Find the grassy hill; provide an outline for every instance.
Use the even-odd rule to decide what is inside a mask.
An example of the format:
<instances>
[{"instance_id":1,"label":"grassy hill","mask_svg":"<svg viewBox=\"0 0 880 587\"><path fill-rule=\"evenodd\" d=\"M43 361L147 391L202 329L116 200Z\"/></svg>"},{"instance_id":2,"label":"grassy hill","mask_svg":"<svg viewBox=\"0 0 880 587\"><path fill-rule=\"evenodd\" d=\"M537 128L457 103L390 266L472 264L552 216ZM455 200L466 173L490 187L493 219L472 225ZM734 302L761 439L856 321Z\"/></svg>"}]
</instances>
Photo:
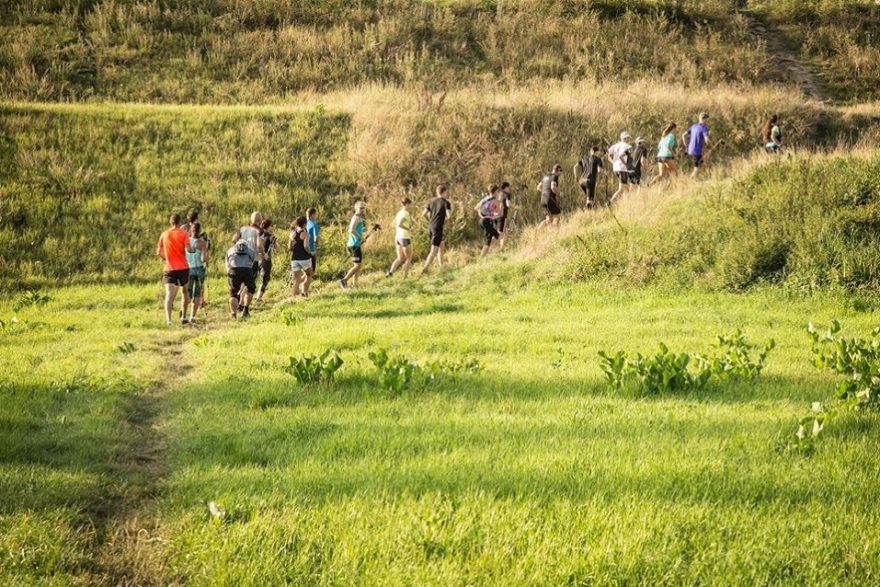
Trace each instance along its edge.
<instances>
[{"instance_id":1,"label":"grassy hill","mask_svg":"<svg viewBox=\"0 0 880 587\"><path fill-rule=\"evenodd\" d=\"M773 68L765 43L755 38L738 10L745 9L776 25L780 34L827 80L831 95L844 99L877 99L880 76L874 36L880 16L880 8L866 0L837 1L641 0L624 3L604 0L558 1L399 1L277 0L250 2L162 0L8 1L0 9L0 100L93 100L219 103L262 103L280 100L304 90L323 92L372 82L429 89L475 86L491 91L540 79L545 88L584 79L596 82L648 79L696 87L707 84L785 82L785 74Z\"/></svg>"}]
</instances>

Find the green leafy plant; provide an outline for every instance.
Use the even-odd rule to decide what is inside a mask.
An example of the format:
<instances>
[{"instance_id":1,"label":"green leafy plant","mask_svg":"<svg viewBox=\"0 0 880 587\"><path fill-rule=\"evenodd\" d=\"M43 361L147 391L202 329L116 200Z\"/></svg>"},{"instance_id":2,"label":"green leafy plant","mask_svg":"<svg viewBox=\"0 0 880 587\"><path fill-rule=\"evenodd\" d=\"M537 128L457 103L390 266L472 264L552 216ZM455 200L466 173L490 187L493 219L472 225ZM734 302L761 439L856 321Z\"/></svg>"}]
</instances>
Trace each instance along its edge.
<instances>
[{"instance_id":1,"label":"green leafy plant","mask_svg":"<svg viewBox=\"0 0 880 587\"><path fill-rule=\"evenodd\" d=\"M45 322L21 320L15 316L14 316L7 320L0 319L0 330L6 334L20 334L26 332L44 328L48 325Z\"/></svg>"},{"instance_id":2,"label":"green leafy plant","mask_svg":"<svg viewBox=\"0 0 880 587\"><path fill-rule=\"evenodd\" d=\"M280 312L279 316L281 323L287 326L292 326L300 322L302 319L301 317L296 315L293 309L285 309Z\"/></svg>"},{"instance_id":3,"label":"green leafy plant","mask_svg":"<svg viewBox=\"0 0 880 587\"><path fill-rule=\"evenodd\" d=\"M192 340L193 345L199 348L203 348L207 346L209 339L207 333L197 337Z\"/></svg>"},{"instance_id":4,"label":"green leafy plant","mask_svg":"<svg viewBox=\"0 0 880 587\"><path fill-rule=\"evenodd\" d=\"M720 379L740 378L753 380L759 377L763 369L768 355L776 346L775 340L771 339L762 346L748 343L745 336L739 328L729 335L718 336L716 346L719 350L718 354L707 359L708 367L712 374Z\"/></svg>"},{"instance_id":5,"label":"green leafy plant","mask_svg":"<svg viewBox=\"0 0 880 587\"><path fill-rule=\"evenodd\" d=\"M814 449L816 440L829 422L848 412L856 410L880 410L880 327L872 329L870 336L863 338L845 338L838 335L842 328L836 319L825 332L819 332L812 323L808 325L807 332L811 340L812 362L815 367L843 376L831 400L825 404L814 402L809 416L801 419L797 429L787 448L801 452L809 452Z\"/></svg>"},{"instance_id":6,"label":"green leafy plant","mask_svg":"<svg viewBox=\"0 0 880 587\"><path fill-rule=\"evenodd\" d=\"M600 365L610 385L617 390L622 390L629 382L634 382L640 394L651 395L683 390L703 388L711 375L705 360L698 356L699 361L687 353L677 353L670 351L665 344L660 343L656 354L646 356L639 353L632 357L621 351L611 355L600 351ZM696 364L696 369L689 369L690 364Z\"/></svg>"},{"instance_id":7,"label":"green leafy plant","mask_svg":"<svg viewBox=\"0 0 880 587\"><path fill-rule=\"evenodd\" d=\"M306 355L299 357L289 357L289 364L283 369L294 377L302 384L309 384L323 382L329 382L333 380L337 371L341 368L344 362L336 351L327 350L319 356L313 355Z\"/></svg>"},{"instance_id":8,"label":"green leafy plant","mask_svg":"<svg viewBox=\"0 0 880 587\"><path fill-rule=\"evenodd\" d=\"M379 372L379 383L381 387L396 394L408 387L415 377L423 374L422 368L416 363L404 356L392 356L384 349L380 349L367 355L370 360Z\"/></svg>"},{"instance_id":9,"label":"green leafy plant","mask_svg":"<svg viewBox=\"0 0 880 587\"><path fill-rule=\"evenodd\" d=\"M13 306L14 311L18 311L29 306L41 306L47 304L51 298L47 295L40 292L39 289L29 289L20 294L17 298Z\"/></svg>"},{"instance_id":10,"label":"green leafy plant","mask_svg":"<svg viewBox=\"0 0 880 587\"><path fill-rule=\"evenodd\" d=\"M132 343L128 341L125 341L117 347L118 351L123 354L130 354L136 351L136 346Z\"/></svg>"}]
</instances>

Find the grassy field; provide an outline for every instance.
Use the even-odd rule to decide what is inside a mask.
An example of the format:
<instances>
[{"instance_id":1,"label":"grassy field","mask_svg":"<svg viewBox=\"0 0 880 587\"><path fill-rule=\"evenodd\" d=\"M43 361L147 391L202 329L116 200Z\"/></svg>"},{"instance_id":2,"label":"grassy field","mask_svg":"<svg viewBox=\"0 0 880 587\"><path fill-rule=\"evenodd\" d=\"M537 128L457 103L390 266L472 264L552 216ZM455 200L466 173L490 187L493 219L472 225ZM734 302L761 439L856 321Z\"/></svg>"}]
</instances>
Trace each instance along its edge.
<instances>
[{"instance_id":1,"label":"grassy field","mask_svg":"<svg viewBox=\"0 0 880 587\"><path fill-rule=\"evenodd\" d=\"M877 576L878 475L875 435L877 415L848 416L837 424L810 458L779 451L810 403L828 397L834 382L810 367L805 322L842 319L850 332L865 331L877 317L842 295L788 293L776 287L740 294L527 282L499 261L409 283L377 283L353 292L325 292L309 301L264 308L247 324L231 324L212 314L207 328L159 330L156 293L150 286L58 289L46 305L14 310L5 302L0 315L29 322L1 338L8 364L2 388L2 480L0 581L6 584L167 583L206 584L590 584L870 584ZM597 366L597 350L651 351L660 340L677 350L706 351L715 336L737 327L757 342L773 337L778 343L759 382L714 384L698 392L646 398L609 391ZM421 362L479 360L481 370L442 375L430 385L416 384L398 394L382 389L366 354L381 347ZM282 370L289 357L321 352L336 348L345 362L334 383L302 386ZM225 515L211 515L209 501Z\"/></svg>"}]
</instances>

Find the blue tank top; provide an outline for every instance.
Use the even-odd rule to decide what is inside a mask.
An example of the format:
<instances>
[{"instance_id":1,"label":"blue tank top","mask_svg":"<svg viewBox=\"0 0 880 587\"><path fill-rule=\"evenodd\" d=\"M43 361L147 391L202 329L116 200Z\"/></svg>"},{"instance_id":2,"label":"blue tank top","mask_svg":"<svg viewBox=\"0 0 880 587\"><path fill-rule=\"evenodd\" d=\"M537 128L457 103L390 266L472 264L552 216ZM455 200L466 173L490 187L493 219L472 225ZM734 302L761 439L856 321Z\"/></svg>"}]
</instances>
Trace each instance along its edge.
<instances>
[{"instance_id":1,"label":"blue tank top","mask_svg":"<svg viewBox=\"0 0 880 587\"><path fill-rule=\"evenodd\" d=\"M187 261L190 268L199 268L203 267L201 255L201 251L196 247L197 242L201 239L198 238L190 237L189 241L191 246L194 250L193 254L188 252L186 254Z\"/></svg>"},{"instance_id":2,"label":"blue tank top","mask_svg":"<svg viewBox=\"0 0 880 587\"><path fill-rule=\"evenodd\" d=\"M357 223L356 222L354 233L356 234L349 233L347 247L357 247L361 245L364 234L365 223L363 218L359 217Z\"/></svg>"}]
</instances>

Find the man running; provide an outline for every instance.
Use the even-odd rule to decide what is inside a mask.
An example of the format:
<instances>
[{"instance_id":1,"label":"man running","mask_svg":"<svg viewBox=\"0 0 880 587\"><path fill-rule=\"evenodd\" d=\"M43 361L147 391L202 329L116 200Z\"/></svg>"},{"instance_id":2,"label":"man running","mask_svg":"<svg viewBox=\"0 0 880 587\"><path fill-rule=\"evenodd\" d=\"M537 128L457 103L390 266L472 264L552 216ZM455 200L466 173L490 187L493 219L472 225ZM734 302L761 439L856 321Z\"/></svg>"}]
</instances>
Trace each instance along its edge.
<instances>
[{"instance_id":1,"label":"man running","mask_svg":"<svg viewBox=\"0 0 880 587\"><path fill-rule=\"evenodd\" d=\"M647 150L644 138L640 136L636 138L635 147L632 152L632 155L630 167L630 175L629 179L630 185L634 185L638 186L636 190L640 193L642 172L642 166L647 156Z\"/></svg>"},{"instance_id":2,"label":"man running","mask_svg":"<svg viewBox=\"0 0 880 587\"><path fill-rule=\"evenodd\" d=\"M316 218L317 212L316 208L312 207L307 210L306 216L307 220L306 228L309 238L309 251L311 258L313 275L316 270L316 255L317 245L320 234L320 226Z\"/></svg>"},{"instance_id":3,"label":"man running","mask_svg":"<svg viewBox=\"0 0 880 587\"><path fill-rule=\"evenodd\" d=\"M423 216L428 217L429 231L429 236L431 244L431 249L427 257L421 273L424 273L428 270L433 260L436 258L438 267L442 268L443 262L443 252L445 247L444 240L444 229L446 220L451 216L452 206L450 202L446 197L447 191L447 185L439 185L436 189L436 196L430 200L423 212Z\"/></svg>"},{"instance_id":4,"label":"man running","mask_svg":"<svg viewBox=\"0 0 880 587\"><path fill-rule=\"evenodd\" d=\"M178 288L183 288L183 309L187 307L189 302L188 293L185 288L189 279L189 266L186 255L193 252L189 239L190 235L180 228L180 214L172 214L169 220L170 228L163 232L158 240L157 254L164 262L163 281L165 289L165 299L164 304L166 324L171 325L172 321L173 304L176 297ZM187 324L186 316L181 315L181 324Z\"/></svg>"},{"instance_id":5,"label":"man running","mask_svg":"<svg viewBox=\"0 0 880 587\"><path fill-rule=\"evenodd\" d=\"M241 318L249 317L248 307L252 297L256 290L254 270L255 258L253 250L246 240L240 238L226 251L226 264L230 299L229 300L232 320L237 319L239 310L241 310Z\"/></svg>"},{"instance_id":6,"label":"man running","mask_svg":"<svg viewBox=\"0 0 880 587\"><path fill-rule=\"evenodd\" d=\"M486 235L486 243L482 249L480 257L485 257L488 253L492 241L501 237L495 226L496 219L500 217L500 212L496 196L499 191L499 187L493 183L488 189L488 194L475 206L474 210L478 213L480 225Z\"/></svg>"},{"instance_id":7,"label":"man running","mask_svg":"<svg viewBox=\"0 0 880 587\"><path fill-rule=\"evenodd\" d=\"M403 277L406 278L410 269L412 258L412 237L411 233L413 225L413 220L409 209L412 202L409 197L405 197L402 201L402 207L396 215L394 220L396 231L395 240L397 257L386 274L387 277L392 277L395 270L403 266Z\"/></svg>"},{"instance_id":8,"label":"man running","mask_svg":"<svg viewBox=\"0 0 880 587\"><path fill-rule=\"evenodd\" d=\"M541 203L546 213L545 218L538 226L553 225L558 226L559 218L561 211L559 203L560 188L559 185L562 166L556 163L551 172L544 176L538 184L536 189L541 193Z\"/></svg>"},{"instance_id":9,"label":"man running","mask_svg":"<svg viewBox=\"0 0 880 587\"><path fill-rule=\"evenodd\" d=\"M703 165L706 150L711 147L710 136L710 130L707 124L710 115L704 112L699 114L699 122L691 126L683 135L683 142L687 144L687 153L693 160L694 166L691 177L695 179Z\"/></svg>"},{"instance_id":10,"label":"man running","mask_svg":"<svg viewBox=\"0 0 880 587\"><path fill-rule=\"evenodd\" d=\"M276 242L276 238L273 232L271 219L266 218L260 223L260 233L259 237L263 252L263 258L258 263L258 273L260 277L260 283L255 300L260 303L271 279L272 265L273 267L272 257Z\"/></svg>"},{"instance_id":11,"label":"man running","mask_svg":"<svg viewBox=\"0 0 880 587\"><path fill-rule=\"evenodd\" d=\"M509 227L511 210L514 206L512 202L510 183L506 181L500 185L501 192L500 197L501 211L501 215L497 222L497 229L500 234L499 245L499 249L503 249L505 245L507 234Z\"/></svg>"},{"instance_id":12,"label":"man running","mask_svg":"<svg viewBox=\"0 0 880 587\"><path fill-rule=\"evenodd\" d=\"M200 222L196 220L189 223L190 227L190 235L189 242L193 251L186 254L189 270L189 279L186 287L191 306L188 321L193 322L198 311L204 304L204 286L206 279L206 267L208 260L208 243L203 237ZM186 317L187 309L185 304L182 314Z\"/></svg>"},{"instance_id":13,"label":"man running","mask_svg":"<svg viewBox=\"0 0 880 587\"><path fill-rule=\"evenodd\" d=\"M338 283L343 290L348 287L349 281L353 280L352 286L357 287L358 277L362 270L362 266L363 256L362 247L375 230L381 229L377 224L369 233L365 235L365 222L366 204L363 200L355 203L354 213L348 227L348 234L347 247L350 253L353 266Z\"/></svg>"},{"instance_id":14,"label":"man running","mask_svg":"<svg viewBox=\"0 0 880 587\"><path fill-rule=\"evenodd\" d=\"M597 180L600 173L604 173L604 169L601 157L599 155L600 149L598 145L592 145L589 156L585 156L575 165L574 170L575 178L583 192L586 198L585 208L592 209L595 201L595 193Z\"/></svg>"},{"instance_id":15,"label":"man running","mask_svg":"<svg viewBox=\"0 0 880 587\"><path fill-rule=\"evenodd\" d=\"M624 131L620 133L620 140L609 148L607 153L608 159L612 164L612 169L618 180L618 188L609 200L608 204L612 204L617 197L629 191L629 182L630 172L629 165L632 146L627 141L631 140L631 136L628 132Z\"/></svg>"},{"instance_id":16,"label":"man running","mask_svg":"<svg viewBox=\"0 0 880 587\"><path fill-rule=\"evenodd\" d=\"M252 269L252 273L255 277L259 271L259 262L264 259L264 252L262 242L260 238L260 226L263 219L260 212L256 211L251 214L249 225L240 226L232 242L236 243L240 240L244 240L251 249L254 259ZM247 297L247 303L245 303L246 293L246 288L242 287L242 295L239 304L242 309L242 316L245 317L249 316L249 302L254 292L250 291L251 295Z\"/></svg>"}]
</instances>

